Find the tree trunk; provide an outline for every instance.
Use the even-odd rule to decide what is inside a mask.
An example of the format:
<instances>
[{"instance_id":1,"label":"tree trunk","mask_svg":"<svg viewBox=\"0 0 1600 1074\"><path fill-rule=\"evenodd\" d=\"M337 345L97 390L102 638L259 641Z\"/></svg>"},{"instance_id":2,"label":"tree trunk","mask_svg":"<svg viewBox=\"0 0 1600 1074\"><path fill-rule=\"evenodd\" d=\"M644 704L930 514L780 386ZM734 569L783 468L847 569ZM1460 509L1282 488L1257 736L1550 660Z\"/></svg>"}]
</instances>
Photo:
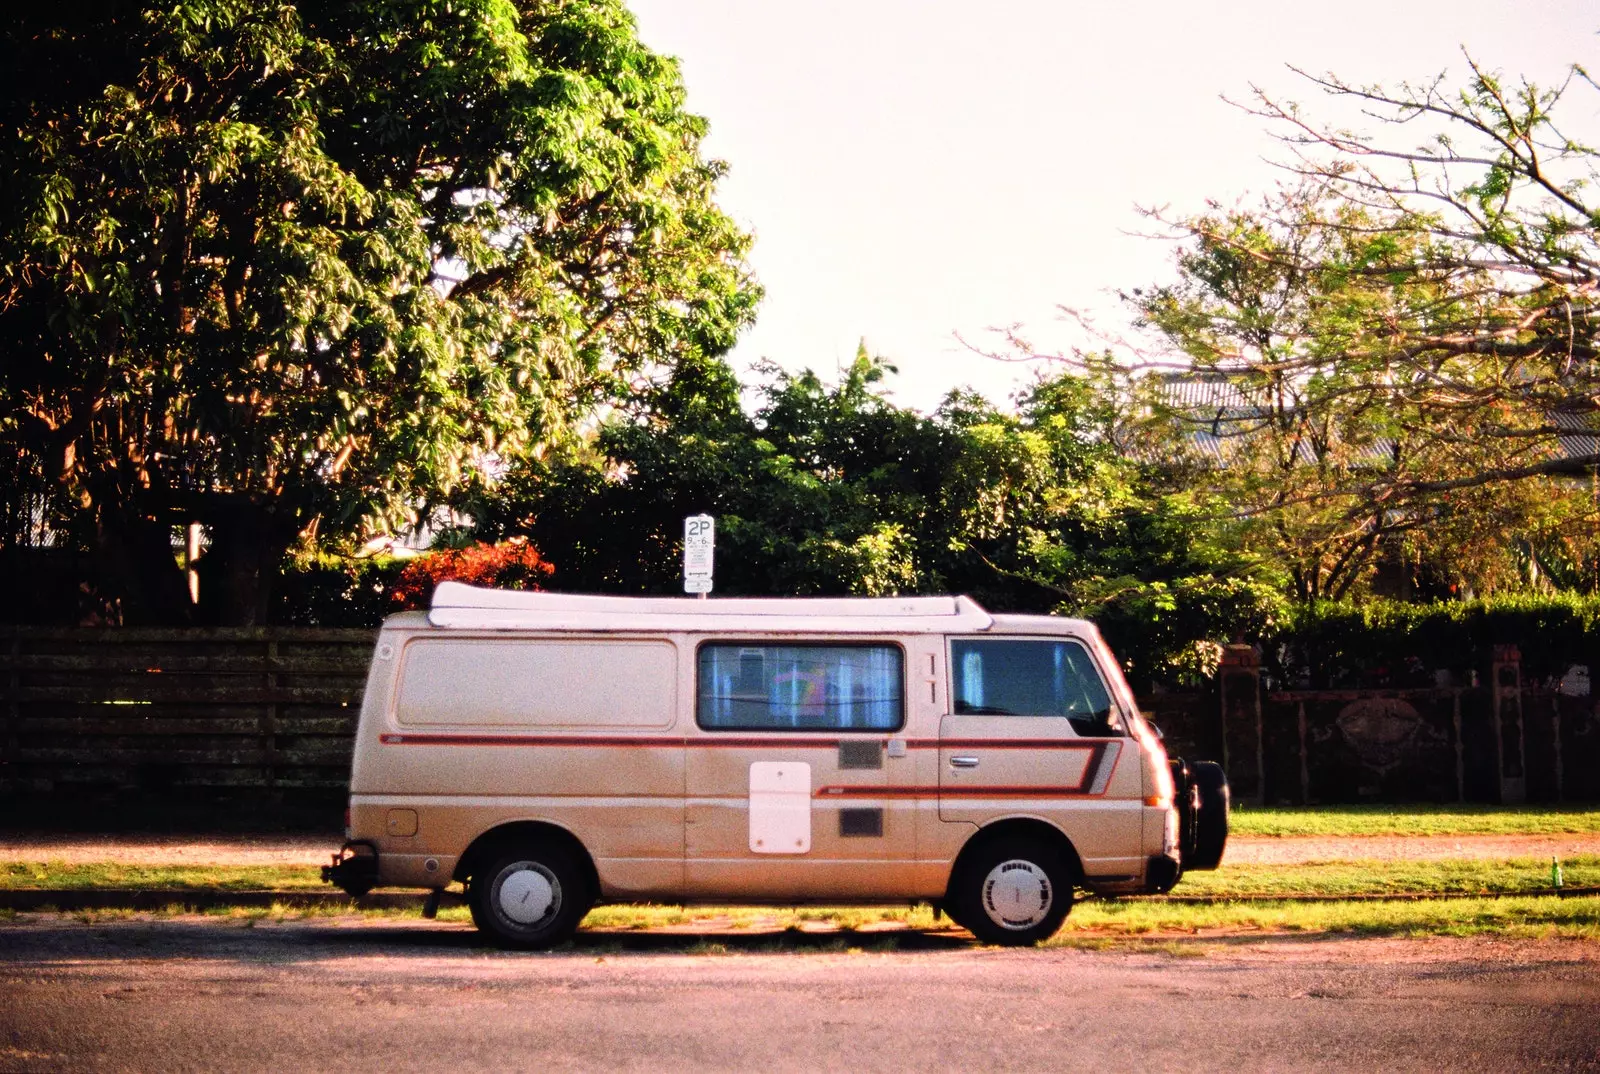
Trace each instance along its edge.
<instances>
[{"instance_id":1,"label":"tree trunk","mask_svg":"<svg viewBox=\"0 0 1600 1074\"><path fill-rule=\"evenodd\" d=\"M96 568L99 594L120 604L122 626L176 626L189 624L194 619L185 577L172 547L170 527L136 511L117 512L102 509L97 520L96 542L99 559Z\"/></svg>"},{"instance_id":2,"label":"tree trunk","mask_svg":"<svg viewBox=\"0 0 1600 1074\"><path fill-rule=\"evenodd\" d=\"M282 516L273 505L253 503L232 503L207 513L206 521L210 539L209 547L196 563L200 581L200 616L207 624L223 626L268 626L273 619L275 584L285 558L300 529L296 520Z\"/></svg>"}]
</instances>

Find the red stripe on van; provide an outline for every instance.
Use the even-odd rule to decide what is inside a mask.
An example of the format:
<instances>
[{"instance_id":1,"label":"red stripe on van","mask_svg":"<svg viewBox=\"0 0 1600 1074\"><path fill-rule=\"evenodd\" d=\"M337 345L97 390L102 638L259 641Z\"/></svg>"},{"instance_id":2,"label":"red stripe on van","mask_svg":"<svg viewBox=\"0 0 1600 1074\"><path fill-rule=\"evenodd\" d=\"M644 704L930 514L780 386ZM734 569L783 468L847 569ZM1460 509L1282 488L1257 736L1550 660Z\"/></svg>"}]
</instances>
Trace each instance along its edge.
<instances>
[{"instance_id":1,"label":"red stripe on van","mask_svg":"<svg viewBox=\"0 0 1600 1074\"><path fill-rule=\"evenodd\" d=\"M921 799L952 798L1068 798L1089 797L1090 793L1080 787L1060 786L1036 786L949 787L883 786L857 785L823 787L812 796L820 800L917 798Z\"/></svg>"},{"instance_id":2,"label":"red stripe on van","mask_svg":"<svg viewBox=\"0 0 1600 1074\"><path fill-rule=\"evenodd\" d=\"M1108 740L1079 738L1071 739L1052 738L1048 739L925 739L908 741L908 747L917 749L936 748L967 749L979 748L988 749L1074 749L1087 750L1102 749Z\"/></svg>"},{"instance_id":3,"label":"red stripe on van","mask_svg":"<svg viewBox=\"0 0 1600 1074\"><path fill-rule=\"evenodd\" d=\"M413 745L558 747L575 746L661 748L676 746L699 748L748 748L835 749L844 741L874 741L870 738L774 736L714 736L686 738L661 736L615 735L505 735L430 733L384 733L379 736L380 743L391 745ZM906 744L909 749L1061 749L1103 751L1107 739L909 739Z\"/></svg>"},{"instance_id":4,"label":"red stripe on van","mask_svg":"<svg viewBox=\"0 0 1600 1074\"><path fill-rule=\"evenodd\" d=\"M408 734L386 733L380 735L380 742L389 745L489 746L559 746L637 747L648 748L682 747L683 739L675 737L613 736L586 735L552 736L457 734Z\"/></svg>"}]
</instances>

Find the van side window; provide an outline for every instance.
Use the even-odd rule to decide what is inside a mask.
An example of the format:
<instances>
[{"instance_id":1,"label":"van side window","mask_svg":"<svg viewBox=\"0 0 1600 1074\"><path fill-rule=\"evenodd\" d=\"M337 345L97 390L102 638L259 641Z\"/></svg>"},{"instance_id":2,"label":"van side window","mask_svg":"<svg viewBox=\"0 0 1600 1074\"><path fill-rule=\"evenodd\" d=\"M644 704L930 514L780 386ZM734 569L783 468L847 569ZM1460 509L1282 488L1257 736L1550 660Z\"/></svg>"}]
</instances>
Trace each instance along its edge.
<instances>
[{"instance_id":1,"label":"van side window","mask_svg":"<svg viewBox=\"0 0 1600 1074\"><path fill-rule=\"evenodd\" d=\"M717 730L897 730L904 725L903 656L898 646L885 645L704 644L698 652L697 723L703 728Z\"/></svg>"},{"instance_id":2,"label":"van side window","mask_svg":"<svg viewBox=\"0 0 1600 1074\"><path fill-rule=\"evenodd\" d=\"M954 714L1040 716L1065 716L1080 735L1100 737L1125 734L1112 708L1110 697L1086 649L1074 641L1016 640L951 640Z\"/></svg>"}]
</instances>

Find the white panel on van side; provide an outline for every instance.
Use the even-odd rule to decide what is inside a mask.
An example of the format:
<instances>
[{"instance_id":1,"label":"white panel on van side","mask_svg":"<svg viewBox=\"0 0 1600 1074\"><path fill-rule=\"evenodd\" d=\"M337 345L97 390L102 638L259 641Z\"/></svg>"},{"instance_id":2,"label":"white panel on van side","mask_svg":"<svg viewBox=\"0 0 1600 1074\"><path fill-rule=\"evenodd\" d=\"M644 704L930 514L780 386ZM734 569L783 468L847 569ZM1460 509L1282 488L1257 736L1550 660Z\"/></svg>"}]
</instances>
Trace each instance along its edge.
<instances>
[{"instance_id":1,"label":"white panel on van side","mask_svg":"<svg viewBox=\"0 0 1600 1074\"><path fill-rule=\"evenodd\" d=\"M753 854L804 854L809 852L811 844L811 766L802 762L753 762L750 767L749 816L749 849Z\"/></svg>"},{"instance_id":2,"label":"white panel on van side","mask_svg":"<svg viewBox=\"0 0 1600 1074\"><path fill-rule=\"evenodd\" d=\"M454 638L423 638L412 639L404 648L395 711L397 722L406 726L584 728L662 728L670 726L675 718L677 669L675 646L659 641Z\"/></svg>"}]
</instances>

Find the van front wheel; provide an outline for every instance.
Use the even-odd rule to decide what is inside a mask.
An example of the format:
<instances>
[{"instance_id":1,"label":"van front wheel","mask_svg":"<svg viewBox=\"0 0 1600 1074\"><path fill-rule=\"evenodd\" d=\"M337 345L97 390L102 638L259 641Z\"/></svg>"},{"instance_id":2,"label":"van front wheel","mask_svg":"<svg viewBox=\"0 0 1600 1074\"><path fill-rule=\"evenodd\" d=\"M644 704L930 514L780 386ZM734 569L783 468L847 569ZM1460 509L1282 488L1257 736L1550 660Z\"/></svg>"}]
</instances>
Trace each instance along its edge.
<instances>
[{"instance_id":1,"label":"van front wheel","mask_svg":"<svg viewBox=\"0 0 1600 1074\"><path fill-rule=\"evenodd\" d=\"M958 921L984 943L1012 946L1034 945L1057 932L1071 907L1073 895L1071 872L1061 855L1044 844L1030 839L1002 839L978 850L964 865L958 881L955 902L959 909Z\"/></svg>"},{"instance_id":2,"label":"van front wheel","mask_svg":"<svg viewBox=\"0 0 1600 1074\"><path fill-rule=\"evenodd\" d=\"M483 870L472 877L470 889L470 906L475 925L502 947L529 949L549 947L571 937L592 903L583 874L569 855L556 846L520 847L492 856Z\"/></svg>"}]
</instances>

